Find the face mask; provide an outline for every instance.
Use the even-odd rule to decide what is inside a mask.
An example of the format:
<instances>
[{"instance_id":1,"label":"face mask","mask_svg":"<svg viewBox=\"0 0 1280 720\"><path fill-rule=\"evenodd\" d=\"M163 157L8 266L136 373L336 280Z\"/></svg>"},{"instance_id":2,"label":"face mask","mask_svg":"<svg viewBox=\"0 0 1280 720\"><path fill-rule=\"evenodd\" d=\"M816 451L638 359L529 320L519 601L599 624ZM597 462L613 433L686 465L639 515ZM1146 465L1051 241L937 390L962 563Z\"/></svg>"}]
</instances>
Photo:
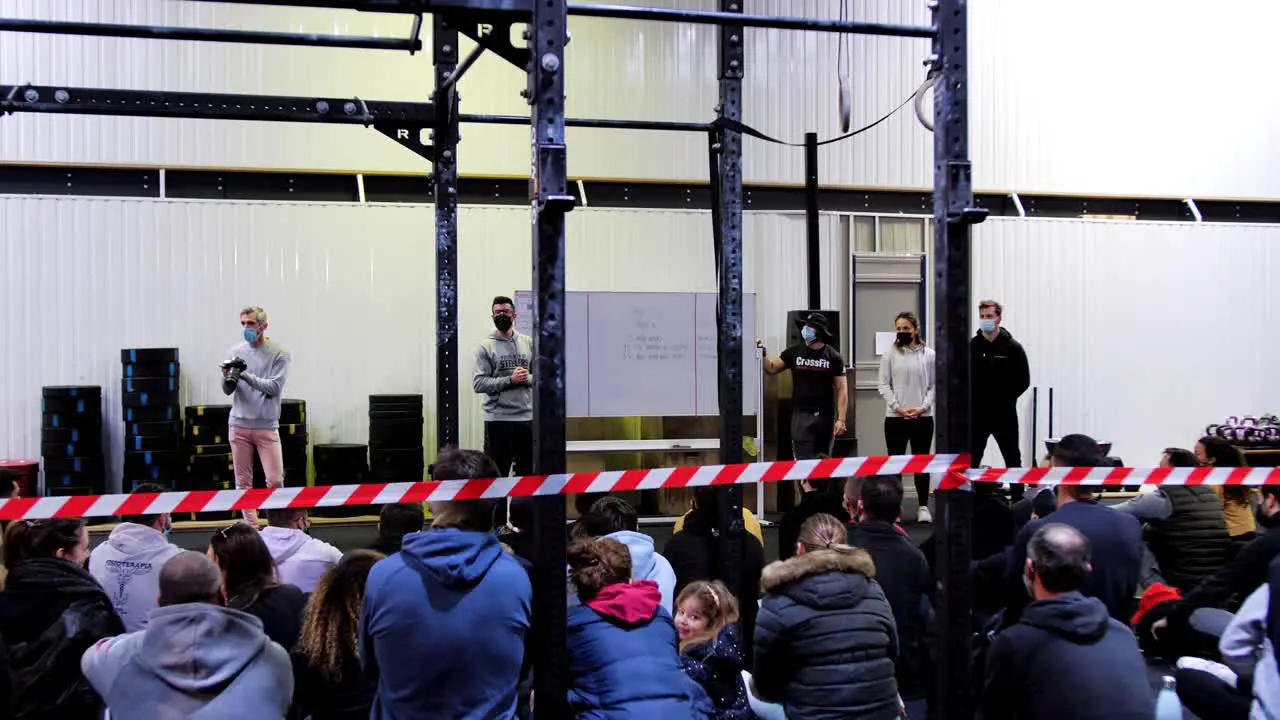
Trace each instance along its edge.
<instances>
[{"instance_id":1,"label":"face mask","mask_svg":"<svg viewBox=\"0 0 1280 720\"><path fill-rule=\"evenodd\" d=\"M984 333L990 334L995 332L997 325L995 319L981 319L979 325L980 329Z\"/></svg>"},{"instance_id":2,"label":"face mask","mask_svg":"<svg viewBox=\"0 0 1280 720\"><path fill-rule=\"evenodd\" d=\"M817 333L814 328L806 326L807 327L802 328L801 336L805 343L813 343L817 338Z\"/></svg>"},{"instance_id":3,"label":"face mask","mask_svg":"<svg viewBox=\"0 0 1280 720\"><path fill-rule=\"evenodd\" d=\"M910 332L896 332L896 341L898 345L903 346L910 345L914 339L914 333Z\"/></svg>"},{"instance_id":4,"label":"face mask","mask_svg":"<svg viewBox=\"0 0 1280 720\"><path fill-rule=\"evenodd\" d=\"M1023 575L1023 583L1028 596L1033 598L1035 597L1032 580L1030 575L1024 572Z\"/></svg>"},{"instance_id":5,"label":"face mask","mask_svg":"<svg viewBox=\"0 0 1280 720\"><path fill-rule=\"evenodd\" d=\"M1265 529L1271 529L1280 525L1280 512L1272 515L1266 515L1261 506L1255 512L1255 517L1257 525Z\"/></svg>"},{"instance_id":6,"label":"face mask","mask_svg":"<svg viewBox=\"0 0 1280 720\"><path fill-rule=\"evenodd\" d=\"M258 331L254 328L242 328L242 336L245 342L252 343L257 341L258 337Z\"/></svg>"},{"instance_id":7,"label":"face mask","mask_svg":"<svg viewBox=\"0 0 1280 720\"><path fill-rule=\"evenodd\" d=\"M512 318L507 315L494 315L493 320L494 324L498 331L505 333L512 327Z\"/></svg>"}]
</instances>

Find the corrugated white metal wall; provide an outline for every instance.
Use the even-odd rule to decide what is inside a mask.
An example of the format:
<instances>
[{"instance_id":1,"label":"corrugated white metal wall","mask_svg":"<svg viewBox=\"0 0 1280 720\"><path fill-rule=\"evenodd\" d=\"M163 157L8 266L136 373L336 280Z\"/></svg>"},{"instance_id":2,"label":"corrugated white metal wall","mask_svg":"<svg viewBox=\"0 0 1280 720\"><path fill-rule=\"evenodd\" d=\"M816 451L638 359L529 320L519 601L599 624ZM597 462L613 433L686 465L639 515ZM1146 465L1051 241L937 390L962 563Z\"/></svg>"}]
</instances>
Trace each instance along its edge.
<instances>
[{"instance_id":1,"label":"corrugated white metal wall","mask_svg":"<svg viewBox=\"0 0 1280 720\"><path fill-rule=\"evenodd\" d=\"M1200 3L1015 0L979 0L970 4L974 179L980 188L1004 190L1254 197L1280 197L1280 170L1267 160L1278 148L1269 120L1280 111L1280 94L1265 91L1271 50L1269 30L1280 23L1280 2L1222 0L1207 14ZM0 81L161 90L348 96L393 100L424 100L429 92L429 57L379 52L6 34L0 46ZM6 160L419 171L418 159L374 132L342 127L287 127L274 124L18 115L0 127L0 153ZM567 60L569 109L574 116L709 121L716 103L714 28L577 18ZM785 140L800 141L806 130L828 137L837 134L837 37L830 34L748 30L744 121ZM410 22L403 17L297 8L262 8L154 0L103 0L91 3L0 0L0 14L20 17L406 36ZM705 180L705 139L697 135L570 130L570 171L577 176ZM825 184L931 187L931 138L907 111L862 137L823 149L822 178ZM907 97L923 77L924 40L854 37L851 42L854 124L870 122ZM529 171L527 129L468 125L460 157L464 173L525 175ZM520 74L496 57L484 57L461 83L465 111L526 115ZM747 140L745 174L750 181L803 181L801 151ZM855 19L923 25L928 19L924 1L850 0ZM748 12L836 17L838 0L756 0L745 5ZM650 0L651 6L714 9L713 0Z\"/></svg>"},{"instance_id":2,"label":"corrugated white metal wall","mask_svg":"<svg viewBox=\"0 0 1280 720\"><path fill-rule=\"evenodd\" d=\"M423 392L434 407L434 247L431 209L424 207L0 197L0 320L13 340L0 349L0 458L39 455L39 397L42 384L95 384L103 386L109 465L118 477L121 447L119 350L126 347L175 346L181 349L185 403L221 402L216 365L237 339L237 309L252 303L268 309L272 335L295 355L286 395L307 399L312 442L363 442L367 437L367 394L381 392ZM566 278L570 290L715 291L709 213L582 209L569 216ZM482 417L470 389L470 351L490 329L489 299L530 287L532 241L527 208L466 207L460 212L459 311L461 357L461 440L476 447L482 439ZM757 294L761 334L772 347L780 347L785 337L785 310L805 303L804 224L801 215L748 213L745 225L745 290ZM826 303L840 298L844 248L837 217L826 219L823 256L830 260ZM427 412L427 446L434 446L433 413Z\"/></svg>"},{"instance_id":3,"label":"corrugated white metal wall","mask_svg":"<svg viewBox=\"0 0 1280 720\"><path fill-rule=\"evenodd\" d=\"M1025 345L1031 361L1032 384L1040 387L1040 438L1047 437L1047 388L1056 387L1056 433L1084 432L1115 443L1114 451L1132 466L1151 466L1165 446L1191 447L1206 425L1236 414L1274 412L1280 405L1280 387L1271 360L1280 353L1280 301L1271 285L1280 271L1280 226L1145 223L1086 220L993 219L977 227L974 241L973 294L1003 301L1005 326ZM1023 400L1024 447L1030 425L1030 392Z\"/></svg>"}]
</instances>

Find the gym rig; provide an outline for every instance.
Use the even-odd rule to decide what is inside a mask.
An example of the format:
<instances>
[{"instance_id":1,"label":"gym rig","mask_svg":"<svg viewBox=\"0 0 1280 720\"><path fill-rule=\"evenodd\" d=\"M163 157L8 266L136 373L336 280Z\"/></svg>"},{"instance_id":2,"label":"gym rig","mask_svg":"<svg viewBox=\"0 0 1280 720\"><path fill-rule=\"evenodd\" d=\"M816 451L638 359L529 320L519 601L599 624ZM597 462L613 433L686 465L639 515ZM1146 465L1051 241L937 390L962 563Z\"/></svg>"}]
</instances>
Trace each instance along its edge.
<instances>
[{"instance_id":1,"label":"gym rig","mask_svg":"<svg viewBox=\"0 0 1280 720\"><path fill-rule=\"evenodd\" d=\"M741 123L745 27L932 39L930 80L934 87L934 274L937 362L937 452L969 451L970 226L984 221L987 211L974 205L968 149L967 0L933 0L931 27L744 14L741 0L719 0L718 12L571 3L566 0L219 0L247 5L302 6L411 15L415 23L406 39L192 28L141 26L0 18L0 31L386 50L414 53L424 48L420 36L424 15L431 15L435 86L429 103L371 101L358 98L283 97L12 85L0 85L0 114L27 112L344 124L372 127L431 163L435 206L437 315L436 319L438 448L458 443L457 212L459 127L461 123L530 124L532 143L531 184L535 304L535 473L552 474L565 471L565 217L577 202L568 188L565 127L706 133L708 139L718 291L718 344L721 463L742 462L742 215L743 211L742 134L762 135ZM564 66L569 16L718 25L719 102L715 120L707 124L565 118ZM943 718L971 718L974 710L969 651L971 605L970 548L971 496L967 489L938 492L941 591L939 699ZM539 563L534 580L535 688L539 715L567 718L566 591L562 563ZM458 81L486 49L528 74L523 94L531 107L530 117L461 114ZM720 490L718 568L729 587L738 587L744 533L740 487L729 485ZM536 502L535 530L539 558L564 557L566 550L564 499L551 495ZM810 302L816 306L816 134L806 138L810 225ZM510 43L510 29L525 24L525 48ZM460 34L477 43L469 56L459 59Z\"/></svg>"}]
</instances>

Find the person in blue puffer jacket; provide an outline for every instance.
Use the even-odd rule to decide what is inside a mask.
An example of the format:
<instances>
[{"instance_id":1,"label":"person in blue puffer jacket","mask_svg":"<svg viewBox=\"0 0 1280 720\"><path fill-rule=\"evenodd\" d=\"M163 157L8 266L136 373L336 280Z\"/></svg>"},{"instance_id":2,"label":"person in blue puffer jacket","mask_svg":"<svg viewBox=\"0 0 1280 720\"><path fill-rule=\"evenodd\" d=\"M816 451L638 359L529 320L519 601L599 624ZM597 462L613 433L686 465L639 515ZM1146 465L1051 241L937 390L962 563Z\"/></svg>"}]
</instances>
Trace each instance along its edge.
<instances>
[{"instance_id":1,"label":"person in blue puffer jacket","mask_svg":"<svg viewBox=\"0 0 1280 720\"><path fill-rule=\"evenodd\" d=\"M568 702L577 720L711 720L715 711L705 691L681 670L677 651L678 636L670 614L661 607L661 594L655 582L646 580L631 581L631 558L627 547L616 540L583 538L575 541L568 550L570 579L582 604L569 608L567 622L567 642L570 684Z\"/></svg>"}]
</instances>

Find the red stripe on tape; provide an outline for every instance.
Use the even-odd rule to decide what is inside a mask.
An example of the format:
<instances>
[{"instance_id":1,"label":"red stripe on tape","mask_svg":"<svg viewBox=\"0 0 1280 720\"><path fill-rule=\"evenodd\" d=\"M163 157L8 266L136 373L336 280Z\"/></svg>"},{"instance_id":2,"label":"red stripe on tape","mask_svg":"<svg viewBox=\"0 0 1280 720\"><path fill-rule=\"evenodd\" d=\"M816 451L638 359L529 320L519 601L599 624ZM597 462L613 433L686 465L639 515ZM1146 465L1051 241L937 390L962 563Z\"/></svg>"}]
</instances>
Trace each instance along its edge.
<instances>
[{"instance_id":1,"label":"red stripe on tape","mask_svg":"<svg viewBox=\"0 0 1280 720\"><path fill-rule=\"evenodd\" d=\"M748 467L746 464L733 464L725 466L716 474L711 483L714 486L735 484Z\"/></svg>"},{"instance_id":2,"label":"red stripe on tape","mask_svg":"<svg viewBox=\"0 0 1280 720\"><path fill-rule=\"evenodd\" d=\"M1209 476L1212 471L1212 467L1196 467L1189 473L1185 485L1202 485Z\"/></svg>"},{"instance_id":3,"label":"red stripe on tape","mask_svg":"<svg viewBox=\"0 0 1280 720\"><path fill-rule=\"evenodd\" d=\"M582 473L575 473L570 476L565 485L563 493L576 494L587 492L589 485L599 477L599 472L584 472Z\"/></svg>"},{"instance_id":4,"label":"red stripe on tape","mask_svg":"<svg viewBox=\"0 0 1280 720\"><path fill-rule=\"evenodd\" d=\"M422 502L427 501L431 493L435 490L439 483L434 481L417 481L412 484L398 501L403 503Z\"/></svg>"},{"instance_id":5,"label":"red stripe on tape","mask_svg":"<svg viewBox=\"0 0 1280 720\"><path fill-rule=\"evenodd\" d=\"M843 458L828 458L819 460L814 469L809 472L808 477L812 479L832 477L842 462Z\"/></svg>"},{"instance_id":6,"label":"red stripe on tape","mask_svg":"<svg viewBox=\"0 0 1280 720\"><path fill-rule=\"evenodd\" d=\"M519 479L512 488L511 497L525 497L534 495L546 479L544 475L526 476ZM570 492L567 488L563 491L566 493Z\"/></svg>"},{"instance_id":7,"label":"red stripe on tape","mask_svg":"<svg viewBox=\"0 0 1280 720\"><path fill-rule=\"evenodd\" d=\"M137 493L128 495L120 504L114 514L122 516L131 515L145 515L150 514L150 506L156 499L160 497L159 493L146 492L148 493Z\"/></svg>"},{"instance_id":8,"label":"red stripe on tape","mask_svg":"<svg viewBox=\"0 0 1280 720\"><path fill-rule=\"evenodd\" d=\"M1104 480L1104 484L1111 485L1123 485L1127 483L1123 482L1128 478L1132 471L1130 468L1113 468Z\"/></svg>"},{"instance_id":9,"label":"red stripe on tape","mask_svg":"<svg viewBox=\"0 0 1280 720\"><path fill-rule=\"evenodd\" d=\"M231 510L257 510L267 498L269 498L272 492L272 488L252 488L244 491L242 495L233 503Z\"/></svg>"},{"instance_id":10,"label":"red stripe on tape","mask_svg":"<svg viewBox=\"0 0 1280 720\"><path fill-rule=\"evenodd\" d=\"M68 496L65 503L53 513L53 517L58 518L75 518L82 517L85 512L95 503L97 498L90 496Z\"/></svg>"},{"instance_id":11,"label":"red stripe on tape","mask_svg":"<svg viewBox=\"0 0 1280 720\"><path fill-rule=\"evenodd\" d=\"M328 492L328 488L323 486L312 486L310 487L302 487L295 498L289 503L288 507L293 508L308 508L315 507L319 501L325 497Z\"/></svg>"},{"instance_id":12,"label":"red stripe on tape","mask_svg":"<svg viewBox=\"0 0 1280 720\"><path fill-rule=\"evenodd\" d=\"M176 513L199 512L203 511L212 500L217 495L218 491L209 490L207 491L189 491L177 504L172 512Z\"/></svg>"},{"instance_id":13,"label":"red stripe on tape","mask_svg":"<svg viewBox=\"0 0 1280 720\"><path fill-rule=\"evenodd\" d=\"M371 504L386 486L386 483L377 483L357 486L356 489L346 501L342 505L364 505Z\"/></svg>"},{"instance_id":14,"label":"red stripe on tape","mask_svg":"<svg viewBox=\"0 0 1280 720\"><path fill-rule=\"evenodd\" d=\"M35 504L39 498L18 498L5 501L0 506L0 519L21 519Z\"/></svg>"},{"instance_id":15,"label":"red stripe on tape","mask_svg":"<svg viewBox=\"0 0 1280 720\"><path fill-rule=\"evenodd\" d=\"M646 470L631 469L623 472L614 486L618 491L633 491L648 477L650 471Z\"/></svg>"},{"instance_id":16,"label":"red stripe on tape","mask_svg":"<svg viewBox=\"0 0 1280 720\"><path fill-rule=\"evenodd\" d=\"M481 499L483 495L493 484L495 480L487 479L469 479L463 485L453 498L455 500L474 500Z\"/></svg>"},{"instance_id":17,"label":"red stripe on tape","mask_svg":"<svg viewBox=\"0 0 1280 720\"><path fill-rule=\"evenodd\" d=\"M903 470L903 474L914 474L926 472L929 464L934 460L934 455L913 455L905 465Z\"/></svg>"},{"instance_id":18,"label":"red stripe on tape","mask_svg":"<svg viewBox=\"0 0 1280 720\"><path fill-rule=\"evenodd\" d=\"M777 461L769 464L761 478L761 482L775 482L784 480L795 465L795 461Z\"/></svg>"},{"instance_id":19,"label":"red stripe on tape","mask_svg":"<svg viewBox=\"0 0 1280 720\"><path fill-rule=\"evenodd\" d=\"M698 469L697 467L686 466L675 468L672 472L664 481L661 486L663 488L685 488L688 482L696 473Z\"/></svg>"},{"instance_id":20,"label":"red stripe on tape","mask_svg":"<svg viewBox=\"0 0 1280 720\"><path fill-rule=\"evenodd\" d=\"M1234 468L1224 482L1223 485L1241 485L1249 476L1250 472L1250 468Z\"/></svg>"},{"instance_id":21,"label":"red stripe on tape","mask_svg":"<svg viewBox=\"0 0 1280 720\"><path fill-rule=\"evenodd\" d=\"M855 470L854 476L871 476L880 474L881 470L888 461L888 457L874 457L865 459Z\"/></svg>"}]
</instances>

